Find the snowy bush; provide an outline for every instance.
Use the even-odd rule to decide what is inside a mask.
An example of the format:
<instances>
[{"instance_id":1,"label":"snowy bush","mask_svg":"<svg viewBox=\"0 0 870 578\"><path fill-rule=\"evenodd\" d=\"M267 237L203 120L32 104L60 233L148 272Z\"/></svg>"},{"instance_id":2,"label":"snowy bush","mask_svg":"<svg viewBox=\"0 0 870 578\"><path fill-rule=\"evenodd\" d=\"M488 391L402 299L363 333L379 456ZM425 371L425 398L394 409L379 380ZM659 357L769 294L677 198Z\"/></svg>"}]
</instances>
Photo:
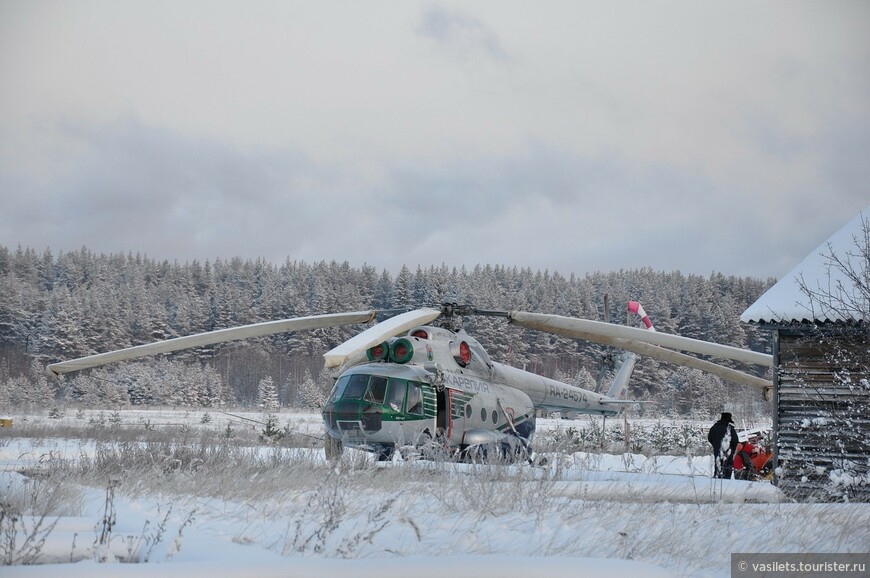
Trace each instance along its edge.
<instances>
[{"instance_id":1,"label":"snowy bush","mask_svg":"<svg viewBox=\"0 0 870 578\"><path fill-rule=\"evenodd\" d=\"M647 422L629 422L627 441L625 423L618 421L605 427L598 418L570 420L565 427L557 427L536 438L537 451L560 451L570 453L580 451L605 451L611 453L622 453L626 451L651 455L685 455L687 451L695 454L706 453L709 445L706 438L707 432L706 428L687 423L658 421L651 424Z\"/></svg>"}]
</instances>

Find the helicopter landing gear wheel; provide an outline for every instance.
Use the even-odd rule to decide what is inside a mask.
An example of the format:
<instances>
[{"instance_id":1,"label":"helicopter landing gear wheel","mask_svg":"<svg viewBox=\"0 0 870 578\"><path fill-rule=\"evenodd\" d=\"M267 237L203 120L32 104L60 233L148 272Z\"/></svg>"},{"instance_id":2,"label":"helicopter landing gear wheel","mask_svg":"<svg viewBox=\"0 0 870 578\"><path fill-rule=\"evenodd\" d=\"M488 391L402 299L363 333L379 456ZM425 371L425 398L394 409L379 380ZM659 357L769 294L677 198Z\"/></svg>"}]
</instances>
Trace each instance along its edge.
<instances>
[{"instance_id":1,"label":"helicopter landing gear wheel","mask_svg":"<svg viewBox=\"0 0 870 578\"><path fill-rule=\"evenodd\" d=\"M375 453L376 453L376 458L378 462L384 462L392 460L395 450L395 446L380 446Z\"/></svg>"},{"instance_id":2,"label":"helicopter landing gear wheel","mask_svg":"<svg viewBox=\"0 0 870 578\"><path fill-rule=\"evenodd\" d=\"M477 465L485 465L503 461L499 459L499 448L490 444L482 444L467 447L463 450L462 457L465 462Z\"/></svg>"}]
</instances>

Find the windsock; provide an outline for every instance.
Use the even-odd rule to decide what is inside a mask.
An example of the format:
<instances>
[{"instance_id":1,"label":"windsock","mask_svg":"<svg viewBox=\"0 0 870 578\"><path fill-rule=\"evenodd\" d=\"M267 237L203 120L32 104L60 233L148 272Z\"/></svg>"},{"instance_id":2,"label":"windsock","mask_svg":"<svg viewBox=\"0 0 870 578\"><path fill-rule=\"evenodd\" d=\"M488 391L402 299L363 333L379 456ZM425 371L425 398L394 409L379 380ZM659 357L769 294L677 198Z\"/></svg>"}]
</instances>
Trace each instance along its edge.
<instances>
[{"instance_id":1,"label":"windsock","mask_svg":"<svg viewBox=\"0 0 870 578\"><path fill-rule=\"evenodd\" d=\"M639 302L633 301L628 301L628 308L629 312L634 313L642 317L642 321L647 329L654 332L655 330L651 321L643 308Z\"/></svg>"}]
</instances>

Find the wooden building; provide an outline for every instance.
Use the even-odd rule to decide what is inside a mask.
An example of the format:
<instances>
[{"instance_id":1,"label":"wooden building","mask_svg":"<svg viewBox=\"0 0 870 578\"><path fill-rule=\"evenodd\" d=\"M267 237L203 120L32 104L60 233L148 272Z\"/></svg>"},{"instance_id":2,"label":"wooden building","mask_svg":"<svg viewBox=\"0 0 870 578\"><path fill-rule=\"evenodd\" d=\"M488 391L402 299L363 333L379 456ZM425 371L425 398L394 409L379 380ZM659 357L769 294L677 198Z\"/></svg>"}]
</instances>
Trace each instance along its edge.
<instances>
[{"instance_id":1,"label":"wooden building","mask_svg":"<svg viewBox=\"0 0 870 578\"><path fill-rule=\"evenodd\" d=\"M868 207L818 248L745 311L741 317L742 322L757 324L774 332L774 380L773 384L775 476L774 481L788 497L803 501L870 501L870 330L870 285L870 211Z\"/></svg>"}]
</instances>

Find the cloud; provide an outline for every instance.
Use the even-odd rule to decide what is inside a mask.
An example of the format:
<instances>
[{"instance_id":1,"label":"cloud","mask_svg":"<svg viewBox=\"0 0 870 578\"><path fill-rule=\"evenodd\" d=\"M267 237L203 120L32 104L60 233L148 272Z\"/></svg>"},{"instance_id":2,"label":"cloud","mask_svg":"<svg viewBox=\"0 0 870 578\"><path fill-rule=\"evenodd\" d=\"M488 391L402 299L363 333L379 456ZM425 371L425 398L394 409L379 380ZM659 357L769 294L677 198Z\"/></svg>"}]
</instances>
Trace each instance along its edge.
<instances>
[{"instance_id":1,"label":"cloud","mask_svg":"<svg viewBox=\"0 0 870 578\"><path fill-rule=\"evenodd\" d=\"M362 262L395 270L399 265L497 263L577 272L647 266L688 272L781 275L866 204L870 123L869 47L862 26L870 12L863 4L843 4L839 11L799 2L786 14L770 4L742 4L724 9L675 4L664 6L547 2L535 8L509 2L415 4L389 1L376 5L295 5L254 2L241 11L233 2L184 3L170 16L155 13L149 3L5 4L0 31L0 244L147 253L158 258L186 260L233 256Z\"/></svg>"},{"instance_id":2,"label":"cloud","mask_svg":"<svg viewBox=\"0 0 870 578\"><path fill-rule=\"evenodd\" d=\"M478 19L466 13L456 10L449 10L439 5L430 5L424 10L417 28L418 34L435 42L454 56L464 59L480 55L486 56L497 61L507 60L508 56L496 33Z\"/></svg>"},{"instance_id":3,"label":"cloud","mask_svg":"<svg viewBox=\"0 0 870 578\"><path fill-rule=\"evenodd\" d=\"M738 175L726 182L711 181L705 174L659 163L642 164L621 155L585 156L533 142L516 155L453 159L421 166L396 159L378 179L358 179L339 164L315 162L297 149L240 149L212 139L193 138L128 119L107 125L85 127L67 123L59 129L79 152L39 186L22 176L17 184L9 181L8 171L0 183L6 189L29 186L4 213L4 236L34 247L75 248L85 245L98 252L144 252L158 259L203 260L237 255L250 258L352 261L395 270L402 265L474 265L487 263L537 267L569 272L648 267L689 272L766 275L758 264L758 247L799 260L802 256L779 235L768 238L771 230L788 225L770 223L770 211L758 209L753 179ZM776 207L782 224L804 216L810 201ZM775 202L776 194L795 199L796 191L766 191L767 202ZM810 200L814 191L807 185L802 192Z\"/></svg>"},{"instance_id":4,"label":"cloud","mask_svg":"<svg viewBox=\"0 0 870 578\"><path fill-rule=\"evenodd\" d=\"M306 227L313 231L322 211L315 202L320 190L306 186L309 182L321 187L329 183L329 177L316 176L317 166L294 151L254 153L239 151L225 144L205 139L189 139L167 130L144 126L133 119L108 125L86 126L67 123L59 129L68 139L77 143L75 160L51 172L51 178L41 186L30 182L30 190L17 193L18 203L4 217L8 235L39 245L36 241L43 238L65 246L86 244L93 249L110 252L144 250L161 258L200 259L218 254L251 254L249 250L268 249L263 243L248 241L245 237L273 238L267 231L281 227L281 215L297 215L296 229L304 236ZM36 219L32 208L37 204L43 208ZM289 245L281 253L293 250Z\"/></svg>"}]
</instances>

